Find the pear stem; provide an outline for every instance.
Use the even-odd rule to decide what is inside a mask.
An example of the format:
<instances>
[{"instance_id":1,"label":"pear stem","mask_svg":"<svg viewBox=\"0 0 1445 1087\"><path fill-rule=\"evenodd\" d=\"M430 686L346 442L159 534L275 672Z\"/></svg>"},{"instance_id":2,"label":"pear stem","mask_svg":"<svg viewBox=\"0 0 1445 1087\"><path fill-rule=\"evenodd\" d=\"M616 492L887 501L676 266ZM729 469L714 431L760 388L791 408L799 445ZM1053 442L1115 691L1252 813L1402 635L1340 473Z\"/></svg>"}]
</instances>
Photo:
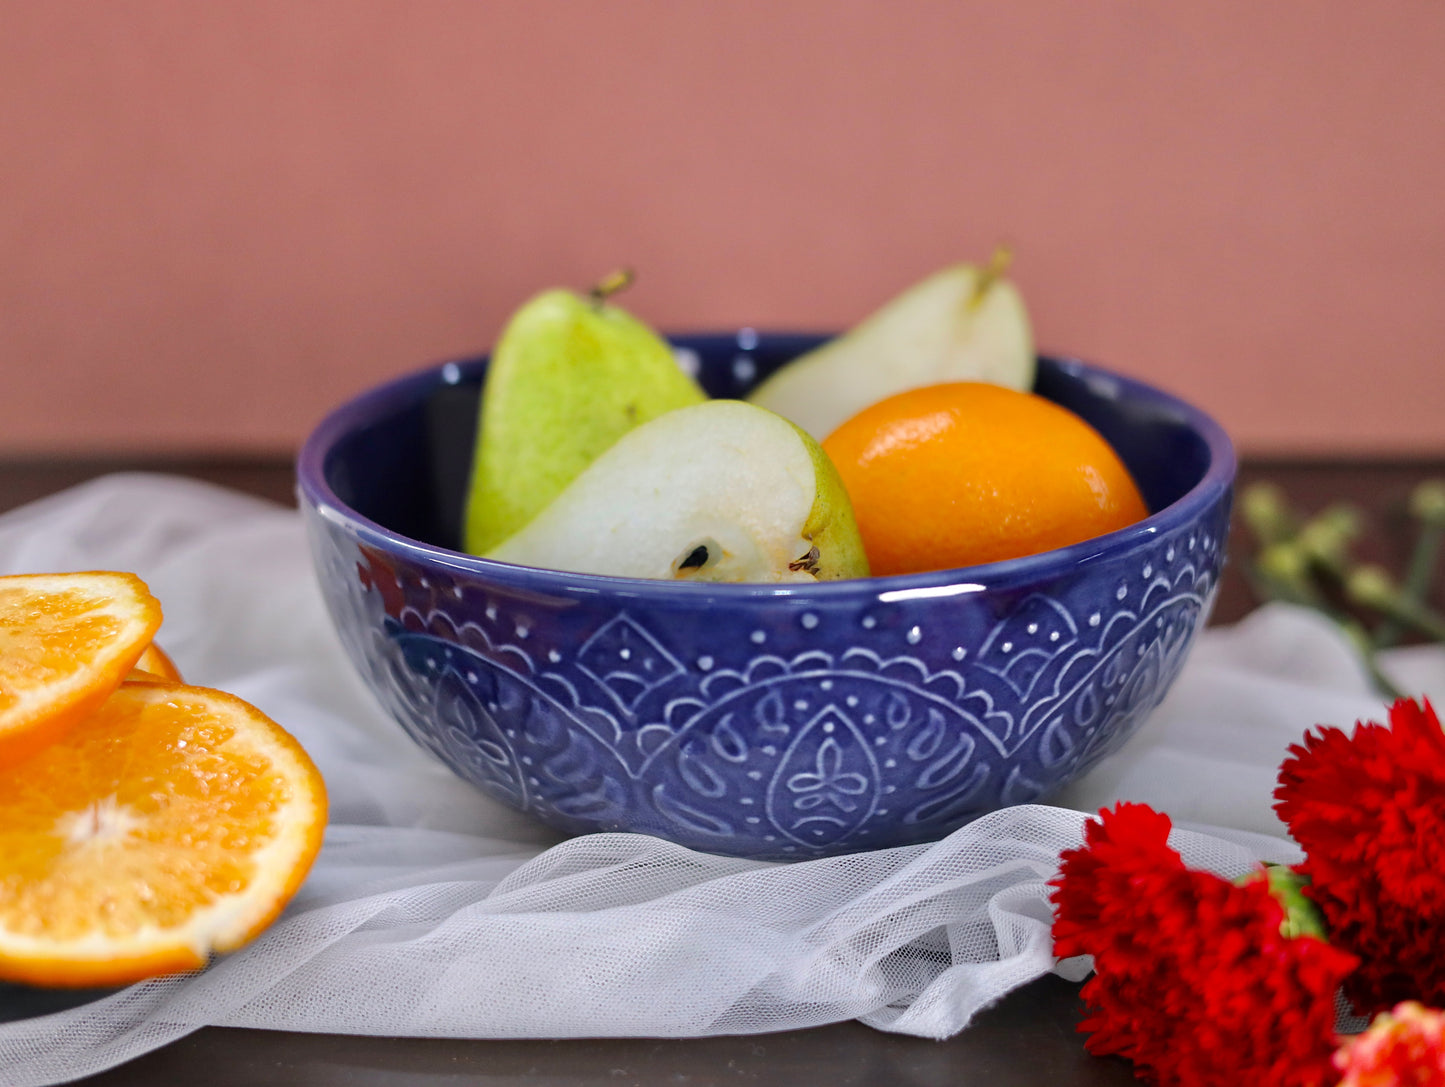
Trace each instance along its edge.
<instances>
[{"instance_id":1,"label":"pear stem","mask_svg":"<svg viewBox=\"0 0 1445 1087\"><path fill-rule=\"evenodd\" d=\"M631 268L623 268L614 271L605 276L592 287L589 293L590 299L596 304L601 304L613 295L628 288L635 280L635 274Z\"/></svg>"},{"instance_id":2,"label":"pear stem","mask_svg":"<svg viewBox=\"0 0 1445 1087\"><path fill-rule=\"evenodd\" d=\"M1005 275L1012 262L1013 253L1011 247L1003 244L996 246L988 262L980 272L969 300L968 305L970 310L977 309L992 286Z\"/></svg>"}]
</instances>

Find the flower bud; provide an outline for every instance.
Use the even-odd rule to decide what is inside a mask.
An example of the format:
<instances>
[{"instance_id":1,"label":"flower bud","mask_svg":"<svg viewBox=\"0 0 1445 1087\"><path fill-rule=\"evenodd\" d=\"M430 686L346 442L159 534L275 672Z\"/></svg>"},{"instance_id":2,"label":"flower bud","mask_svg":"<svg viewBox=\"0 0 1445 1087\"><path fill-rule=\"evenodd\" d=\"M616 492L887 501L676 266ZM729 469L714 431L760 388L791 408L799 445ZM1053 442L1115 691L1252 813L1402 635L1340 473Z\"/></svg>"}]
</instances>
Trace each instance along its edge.
<instances>
[{"instance_id":1,"label":"flower bud","mask_svg":"<svg viewBox=\"0 0 1445 1087\"><path fill-rule=\"evenodd\" d=\"M1413 516L1428 524L1445 526L1445 480L1426 480L1416 486L1410 495L1409 508Z\"/></svg>"},{"instance_id":2,"label":"flower bud","mask_svg":"<svg viewBox=\"0 0 1445 1087\"><path fill-rule=\"evenodd\" d=\"M1362 565L1351 571L1345 582L1345 592L1352 602L1383 611L1393 611L1398 605L1400 597L1398 588L1388 571L1378 565Z\"/></svg>"},{"instance_id":3,"label":"flower bud","mask_svg":"<svg viewBox=\"0 0 1445 1087\"><path fill-rule=\"evenodd\" d=\"M1256 562L1261 573L1272 579L1286 584L1302 581L1308 577L1308 558L1299 547L1289 543L1276 543L1264 549L1258 556Z\"/></svg>"},{"instance_id":4,"label":"flower bud","mask_svg":"<svg viewBox=\"0 0 1445 1087\"><path fill-rule=\"evenodd\" d=\"M1295 518L1290 510L1283 490L1277 485L1265 481L1251 485L1242 492L1240 504L1241 513L1244 521L1262 545L1267 546L1287 540L1295 533Z\"/></svg>"},{"instance_id":5,"label":"flower bud","mask_svg":"<svg viewBox=\"0 0 1445 1087\"><path fill-rule=\"evenodd\" d=\"M1304 526L1298 535L1298 544L1311 560L1331 570L1340 570L1347 563L1349 546L1359 535L1362 528L1362 519L1358 511L1349 506L1337 505L1323 511Z\"/></svg>"}]
</instances>

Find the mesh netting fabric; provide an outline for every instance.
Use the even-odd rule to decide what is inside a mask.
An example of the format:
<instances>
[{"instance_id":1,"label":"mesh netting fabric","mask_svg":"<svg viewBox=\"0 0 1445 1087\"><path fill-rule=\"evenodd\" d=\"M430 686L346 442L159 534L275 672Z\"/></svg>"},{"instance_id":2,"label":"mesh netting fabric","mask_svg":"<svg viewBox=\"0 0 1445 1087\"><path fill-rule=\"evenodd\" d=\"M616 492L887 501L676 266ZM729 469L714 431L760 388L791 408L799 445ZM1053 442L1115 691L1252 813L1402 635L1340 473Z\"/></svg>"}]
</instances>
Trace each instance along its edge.
<instances>
[{"instance_id":1,"label":"mesh netting fabric","mask_svg":"<svg viewBox=\"0 0 1445 1087\"><path fill-rule=\"evenodd\" d=\"M1124 751L1050 805L1020 806L985 816L936 844L776 865L701 854L641 835L605 834L563 840L474 791L424 755L377 709L342 657L314 583L297 514L198 483L128 474L107 478L0 517L0 571L130 568L146 579L167 609L160 639L190 681L233 690L291 729L322 768L332 797L332 822L317 866L284 916L256 942L197 975L143 983L60 1012L0 1023L0 1083L50 1084L104 1069L207 1025L390 1035L486 1037L679 1036L775 1031L856 1018L882 1029L941 1039L966 1028L974 1013L1046 971L1081 979L1088 962L1053 960L1047 890L1060 850L1078 842L1086 814L1119 798L1150 801L1176 818L1175 843L1190 864L1232 876L1260 859L1297 859L1269 808L1275 770L1288 745L1318 721L1344 724L1382 709L1347 649L1329 626L1298 610L1266 608L1237 628L1207 632L1166 703ZM1445 654L1412 650L1392 661L1418 690L1445 690Z\"/></svg>"}]
</instances>

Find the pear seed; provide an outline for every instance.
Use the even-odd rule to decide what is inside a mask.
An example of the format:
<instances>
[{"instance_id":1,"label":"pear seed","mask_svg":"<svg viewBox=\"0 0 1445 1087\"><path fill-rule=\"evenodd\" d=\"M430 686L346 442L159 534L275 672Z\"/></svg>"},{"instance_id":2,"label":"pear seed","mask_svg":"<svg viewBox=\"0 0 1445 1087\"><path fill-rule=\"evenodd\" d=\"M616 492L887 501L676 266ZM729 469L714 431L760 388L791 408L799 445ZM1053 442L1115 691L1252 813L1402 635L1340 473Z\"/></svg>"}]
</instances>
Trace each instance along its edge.
<instances>
[{"instance_id":1,"label":"pear seed","mask_svg":"<svg viewBox=\"0 0 1445 1087\"><path fill-rule=\"evenodd\" d=\"M709 560L709 553L705 544L699 544L678 564L677 569L681 570L701 568L706 565Z\"/></svg>"}]
</instances>

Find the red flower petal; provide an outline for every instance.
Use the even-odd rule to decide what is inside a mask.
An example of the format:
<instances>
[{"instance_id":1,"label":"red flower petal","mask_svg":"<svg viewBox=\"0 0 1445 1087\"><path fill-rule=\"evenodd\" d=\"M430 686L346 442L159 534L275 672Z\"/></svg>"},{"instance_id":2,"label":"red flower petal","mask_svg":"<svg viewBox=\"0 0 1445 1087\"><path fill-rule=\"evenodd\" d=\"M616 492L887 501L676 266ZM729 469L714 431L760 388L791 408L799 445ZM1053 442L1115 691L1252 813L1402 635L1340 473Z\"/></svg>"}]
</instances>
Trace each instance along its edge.
<instances>
[{"instance_id":1,"label":"red flower petal","mask_svg":"<svg viewBox=\"0 0 1445 1087\"><path fill-rule=\"evenodd\" d=\"M1356 960L1310 936L1291 939L1281 933L1282 910L1262 880L1237 886L1209 873L1189 870L1167 843L1169 818L1141 805L1121 805L1087 826L1084 847L1064 852L1054 887L1056 952L1061 955L1093 954L1096 971L1081 992L1091 1011L1079 1029L1091 1032L1086 1044L1091 1053L1121 1055L1135 1062L1139 1075L1154 1084L1199 1087L1266 1083L1283 1087L1318 1087L1332 1080L1334 994Z\"/></svg>"},{"instance_id":2,"label":"red flower petal","mask_svg":"<svg viewBox=\"0 0 1445 1087\"><path fill-rule=\"evenodd\" d=\"M1364 1033L1344 1043L1334 1056L1334 1065L1344 1074L1339 1087L1438 1087L1445 1082L1445 1013L1428 1009L1415 1002L1402 1002L1390 1012L1379 1014Z\"/></svg>"},{"instance_id":3,"label":"red flower petal","mask_svg":"<svg viewBox=\"0 0 1445 1087\"><path fill-rule=\"evenodd\" d=\"M1292 748L1280 771L1275 808L1308 857L1301 869L1311 880L1304 892L1321 907L1333 943L1359 955L1363 965L1346 983L1346 992L1364 1013L1375 1013L1409 998L1445 1005L1445 968L1438 953L1445 940L1445 734L1431 704L1400 699L1390 710L1390 726L1359 722L1351 737L1336 728L1323 728Z\"/></svg>"},{"instance_id":4,"label":"red flower petal","mask_svg":"<svg viewBox=\"0 0 1445 1087\"><path fill-rule=\"evenodd\" d=\"M1183 869L1182 859L1166 844L1171 825L1169 818L1145 805L1120 803L1112 815L1101 812L1101 818L1085 824L1085 846L1061 854L1061 878L1054 880L1057 915L1053 931L1057 954L1065 957L1093 953L1081 942L1137 893L1131 883L1137 870Z\"/></svg>"}]
</instances>

